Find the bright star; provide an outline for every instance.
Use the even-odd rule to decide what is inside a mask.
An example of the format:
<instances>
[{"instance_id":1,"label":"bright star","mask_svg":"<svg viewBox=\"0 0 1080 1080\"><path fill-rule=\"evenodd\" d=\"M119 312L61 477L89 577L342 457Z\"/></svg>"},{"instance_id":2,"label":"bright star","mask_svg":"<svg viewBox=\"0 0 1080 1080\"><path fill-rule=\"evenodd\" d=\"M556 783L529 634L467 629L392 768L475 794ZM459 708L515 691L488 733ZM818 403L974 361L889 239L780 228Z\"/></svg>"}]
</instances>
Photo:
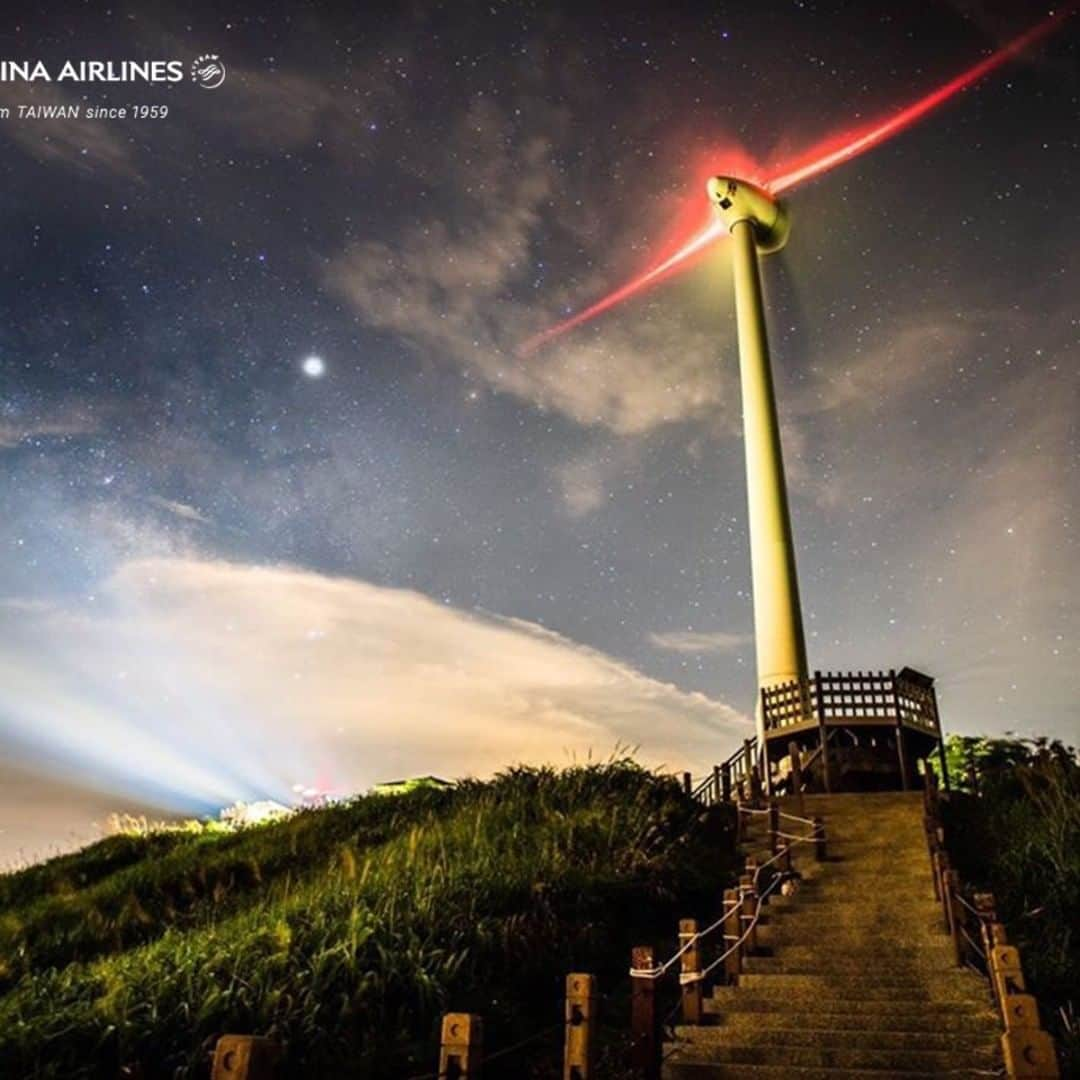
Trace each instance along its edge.
<instances>
[{"instance_id":1,"label":"bright star","mask_svg":"<svg viewBox=\"0 0 1080 1080\"><path fill-rule=\"evenodd\" d=\"M303 373L310 378L320 378L325 374L326 368L324 361L320 356L312 355L305 358L302 364Z\"/></svg>"}]
</instances>

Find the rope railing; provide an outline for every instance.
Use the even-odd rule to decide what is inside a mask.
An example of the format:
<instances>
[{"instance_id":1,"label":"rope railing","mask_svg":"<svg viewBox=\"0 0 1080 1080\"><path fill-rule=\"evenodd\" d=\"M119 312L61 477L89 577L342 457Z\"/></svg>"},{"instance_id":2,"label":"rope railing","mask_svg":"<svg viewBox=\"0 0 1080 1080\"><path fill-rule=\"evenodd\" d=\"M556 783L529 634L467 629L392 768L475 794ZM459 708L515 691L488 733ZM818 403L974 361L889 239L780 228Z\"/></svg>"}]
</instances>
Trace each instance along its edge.
<instances>
[{"instance_id":1,"label":"rope railing","mask_svg":"<svg viewBox=\"0 0 1080 1080\"><path fill-rule=\"evenodd\" d=\"M749 938L756 928L759 922L762 908L767 898L784 879L783 875L775 875L762 893L758 894L756 906L750 923L741 935L737 936L729 947L719 956L698 972L680 973L679 980L681 987L703 981L715 970L726 962L729 957Z\"/></svg>"},{"instance_id":2,"label":"rope railing","mask_svg":"<svg viewBox=\"0 0 1080 1080\"><path fill-rule=\"evenodd\" d=\"M810 833L805 835L780 834L792 842L783 846L764 862L757 866L753 876L751 888L759 899L748 928L735 938L735 944L730 947L705 970L706 974L712 971L746 940L758 924L764 900L789 874L783 873L774 875L769 885L763 892L759 890L759 880L763 871L781 860L786 860L794 844L817 842L824 836L824 824L808 821L813 827ZM630 977L655 980L661 978L696 945L710 936L723 926L735 908L741 907L742 899L725 901L720 916L707 927L688 935L674 954L665 961L648 968L630 967ZM680 974L680 986L699 980L705 976L700 972Z\"/></svg>"},{"instance_id":3,"label":"rope railing","mask_svg":"<svg viewBox=\"0 0 1080 1080\"><path fill-rule=\"evenodd\" d=\"M723 904L722 913L716 921L704 929L693 933L668 960L661 964L648 968L637 968L631 967L629 974L635 978L660 979L678 961L698 943L720 928L728 917L732 906L738 906L738 901Z\"/></svg>"}]
</instances>

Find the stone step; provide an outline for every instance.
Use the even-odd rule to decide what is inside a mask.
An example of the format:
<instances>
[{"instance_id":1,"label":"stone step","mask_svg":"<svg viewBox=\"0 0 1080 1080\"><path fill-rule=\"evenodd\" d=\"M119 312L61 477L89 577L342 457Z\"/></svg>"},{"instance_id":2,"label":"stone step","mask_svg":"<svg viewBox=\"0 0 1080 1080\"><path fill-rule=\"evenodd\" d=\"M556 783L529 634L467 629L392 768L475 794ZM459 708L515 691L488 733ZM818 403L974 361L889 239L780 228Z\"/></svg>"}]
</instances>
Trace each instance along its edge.
<instances>
[{"instance_id":1,"label":"stone step","mask_svg":"<svg viewBox=\"0 0 1080 1080\"><path fill-rule=\"evenodd\" d=\"M960 1070L991 1069L997 1064L998 1056L994 1050L925 1050L911 1046L900 1049L804 1046L737 1046L713 1045L702 1047L692 1043L676 1043L671 1047L672 1061L680 1064L694 1062L705 1064L780 1065L791 1067L886 1069L921 1072L922 1076L933 1076Z\"/></svg>"},{"instance_id":2,"label":"stone step","mask_svg":"<svg viewBox=\"0 0 1080 1080\"><path fill-rule=\"evenodd\" d=\"M924 1050L970 1052L977 1056L987 1054L987 1032L982 1026L943 1032L939 1030L904 1031L860 1028L828 1029L790 1025L786 1027L723 1024L714 1026L679 1026L675 1028L676 1044L689 1043L698 1048L710 1048L719 1046L758 1047L807 1047L864 1050L901 1050L913 1048Z\"/></svg>"},{"instance_id":3,"label":"stone step","mask_svg":"<svg viewBox=\"0 0 1080 1080\"><path fill-rule=\"evenodd\" d=\"M792 973L765 974L745 973L739 977L739 988L768 989L770 993L792 1000L807 999L843 1001L857 996L867 1000L895 1000L928 1001L950 1000L961 1001L978 1000L971 986L951 978L941 978L930 981L885 975L875 976L867 975Z\"/></svg>"},{"instance_id":4,"label":"stone step","mask_svg":"<svg viewBox=\"0 0 1080 1080\"><path fill-rule=\"evenodd\" d=\"M968 1033L979 1036L984 1042L999 1033L996 1015L989 1007L979 1010L957 1005L947 1008L889 1002L850 1003L847 1007L835 1011L806 1009L794 1012L785 1002L770 999L765 1002L749 1002L745 1008L737 999L721 1010L716 1001L706 1003L706 1011L723 1030L751 1029L757 1031L790 1030L845 1032L891 1032L918 1035L925 1033Z\"/></svg>"},{"instance_id":5,"label":"stone step","mask_svg":"<svg viewBox=\"0 0 1080 1080\"><path fill-rule=\"evenodd\" d=\"M988 1019L996 1024L996 1015L991 1008L988 997L982 1001L965 999L929 1002L925 1000L906 1000L889 994L877 998L867 997L851 998L841 995L816 995L806 1000L749 987L717 987L704 1002L705 1012L725 1017L741 1014L767 1015L807 1015L822 1016L847 1015L858 1021L865 1017L867 1023L880 1023L883 1019L894 1018L899 1022L917 1021L928 1016L962 1019Z\"/></svg>"},{"instance_id":6,"label":"stone step","mask_svg":"<svg viewBox=\"0 0 1080 1080\"><path fill-rule=\"evenodd\" d=\"M951 940L940 927L916 927L888 922L882 924L866 923L857 925L838 923L819 923L809 919L796 922L793 918L771 919L759 922L757 929L759 941L777 948L815 943L826 949L840 948L846 951L880 948L884 951L911 947L926 949L941 947L949 951Z\"/></svg>"},{"instance_id":7,"label":"stone step","mask_svg":"<svg viewBox=\"0 0 1080 1080\"><path fill-rule=\"evenodd\" d=\"M934 951L920 952L913 949L893 952L874 951L848 954L804 947L787 947L774 956L753 955L745 958L743 968L746 973L872 976L876 978L910 978L922 981L945 977L950 968L951 950L940 954ZM955 969L959 974L963 974L962 969Z\"/></svg>"},{"instance_id":8,"label":"stone step","mask_svg":"<svg viewBox=\"0 0 1080 1080\"><path fill-rule=\"evenodd\" d=\"M761 1065L700 1063L668 1063L664 1065L662 1075L665 1080L926 1080L926 1074L920 1070L848 1069L812 1067L793 1067L785 1065ZM952 1077L956 1080L965 1074L956 1072ZM983 1073L970 1073L972 1077Z\"/></svg>"}]
</instances>

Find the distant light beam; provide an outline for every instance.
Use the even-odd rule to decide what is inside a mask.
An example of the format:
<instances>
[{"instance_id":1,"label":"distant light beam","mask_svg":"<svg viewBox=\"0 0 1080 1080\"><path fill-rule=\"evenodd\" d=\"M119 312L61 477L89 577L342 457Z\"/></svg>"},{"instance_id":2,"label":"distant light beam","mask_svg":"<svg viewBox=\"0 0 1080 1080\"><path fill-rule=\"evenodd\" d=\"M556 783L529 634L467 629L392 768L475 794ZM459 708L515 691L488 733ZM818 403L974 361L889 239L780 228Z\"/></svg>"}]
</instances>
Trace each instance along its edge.
<instances>
[{"instance_id":1,"label":"distant light beam","mask_svg":"<svg viewBox=\"0 0 1080 1080\"><path fill-rule=\"evenodd\" d=\"M930 112L999 67L1025 49L1048 35L1077 8L1075 3L1053 14L967 70L886 120L826 138L793 160L772 171L763 185L775 194L781 194L868 151L913 125ZM576 327L595 318L649 287L685 268L726 232L718 221L710 219L670 254L648 269L587 307L524 342L520 351L527 354ZM723 162L717 162L717 172L724 172Z\"/></svg>"}]
</instances>

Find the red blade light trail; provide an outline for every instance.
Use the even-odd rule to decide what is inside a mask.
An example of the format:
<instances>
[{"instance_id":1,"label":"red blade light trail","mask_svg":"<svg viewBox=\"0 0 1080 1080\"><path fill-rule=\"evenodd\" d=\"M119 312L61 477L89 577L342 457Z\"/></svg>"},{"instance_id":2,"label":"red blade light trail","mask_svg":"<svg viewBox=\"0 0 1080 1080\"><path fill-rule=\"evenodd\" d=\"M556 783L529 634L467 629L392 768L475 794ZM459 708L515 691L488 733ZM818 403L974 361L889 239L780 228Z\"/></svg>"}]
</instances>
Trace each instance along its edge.
<instances>
[{"instance_id":1,"label":"red blade light trail","mask_svg":"<svg viewBox=\"0 0 1080 1080\"><path fill-rule=\"evenodd\" d=\"M721 221L710 218L704 226L671 255L593 304L552 327L532 337L522 344L521 349L527 354L550 340L610 309L685 265L692 256L703 252L725 233Z\"/></svg>"},{"instance_id":2,"label":"red blade light trail","mask_svg":"<svg viewBox=\"0 0 1080 1080\"><path fill-rule=\"evenodd\" d=\"M1047 18L981 61L886 120L833 136L821 141L796 158L772 170L764 185L774 193L780 194L859 156L912 126L930 112L1002 65L1025 49L1049 34L1075 9L1071 6ZM524 342L520 350L528 353L575 327L593 319L654 284L689 265L694 256L701 254L725 233L722 224L711 218L693 233L670 255L589 306ZM717 162L717 171L723 172L723 162Z\"/></svg>"},{"instance_id":3,"label":"red blade light trail","mask_svg":"<svg viewBox=\"0 0 1080 1080\"><path fill-rule=\"evenodd\" d=\"M862 154L911 126L931 111L999 67L1029 46L1050 33L1071 11L1063 11L1044 20L988 57L885 121L823 141L780 170L768 182L769 190L779 194Z\"/></svg>"}]
</instances>

